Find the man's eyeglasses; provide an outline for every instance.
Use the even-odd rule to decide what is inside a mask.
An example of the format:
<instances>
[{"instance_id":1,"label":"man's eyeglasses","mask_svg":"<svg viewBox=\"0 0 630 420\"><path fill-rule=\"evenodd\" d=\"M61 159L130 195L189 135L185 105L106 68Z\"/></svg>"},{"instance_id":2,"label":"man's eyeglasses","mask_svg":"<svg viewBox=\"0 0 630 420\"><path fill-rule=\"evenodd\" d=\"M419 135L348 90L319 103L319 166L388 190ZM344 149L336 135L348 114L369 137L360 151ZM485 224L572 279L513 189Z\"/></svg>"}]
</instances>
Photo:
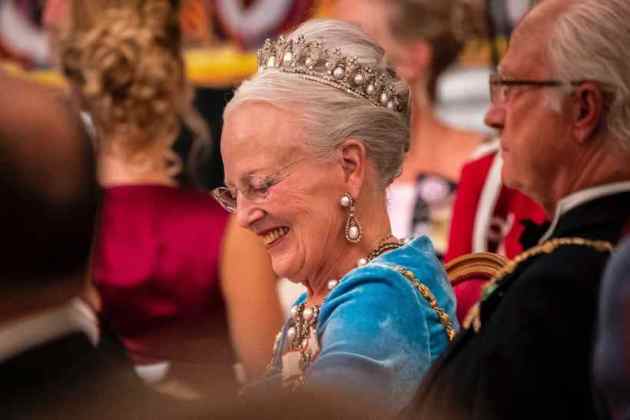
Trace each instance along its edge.
<instances>
[{"instance_id":1,"label":"man's eyeglasses","mask_svg":"<svg viewBox=\"0 0 630 420\"><path fill-rule=\"evenodd\" d=\"M270 189L288 177L291 173L286 170L307 158L303 158L292 162L284 166L272 174L264 176L250 175L246 182L246 186L242 189L238 189L233 187L219 187L212 190L211 194L224 209L230 213L236 213L238 195L239 191L248 201L259 204L265 201L269 195Z\"/></svg>"},{"instance_id":2,"label":"man's eyeglasses","mask_svg":"<svg viewBox=\"0 0 630 420\"><path fill-rule=\"evenodd\" d=\"M512 88L522 86L527 86L535 88L570 86L579 86L584 81L577 81L565 82L558 80L534 80L512 79L503 79L497 74L492 74L489 78L489 90L491 103L496 105L505 104L508 100Z\"/></svg>"}]
</instances>

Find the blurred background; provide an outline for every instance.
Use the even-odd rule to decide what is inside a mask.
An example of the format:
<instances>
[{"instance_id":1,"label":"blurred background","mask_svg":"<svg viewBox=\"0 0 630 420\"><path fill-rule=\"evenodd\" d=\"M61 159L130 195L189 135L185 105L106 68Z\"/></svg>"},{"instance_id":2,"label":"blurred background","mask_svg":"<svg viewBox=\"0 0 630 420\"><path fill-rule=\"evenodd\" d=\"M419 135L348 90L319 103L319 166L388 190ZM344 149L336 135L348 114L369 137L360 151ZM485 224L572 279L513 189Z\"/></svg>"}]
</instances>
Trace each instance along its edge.
<instances>
[{"instance_id":1,"label":"blurred background","mask_svg":"<svg viewBox=\"0 0 630 420\"><path fill-rule=\"evenodd\" d=\"M203 112L210 115L218 110L208 103L225 103L223 94L213 95L213 91L228 91L241 80L256 70L254 51L268 38L286 31L307 19L320 16L337 17L359 22L369 22L372 18L369 8L363 8L372 0L183 0L182 24L186 35L187 59L189 76L199 88L204 99L199 101ZM531 4L533 0L480 0L486 2L491 39L470 39L458 63L439 83L442 101L439 105L440 116L455 124L468 128L484 129L481 116L487 100L485 89L486 74L505 47L507 38L515 24ZM3 67L22 72L46 83L61 84L61 78L51 69L52 61L48 34L44 26L43 0L1 0L0 5L0 61ZM211 176L207 181L211 183L221 181Z\"/></svg>"},{"instance_id":2,"label":"blurred background","mask_svg":"<svg viewBox=\"0 0 630 420\"><path fill-rule=\"evenodd\" d=\"M214 141L211 152L202 166L201 183L208 189L221 185L223 176L218 140L221 128L222 109L238 83L256 70L255 52L267 37L275 36L294 27L305 20L315 17L334 17L353 21L365 27L378 17L369 5L372 0L182 0L181 22L185 36L186 59L188 76L196 86L196 106L209 123ZM485 36L466 39L466 45L457 62L439 79L436 112L440 118L456 127L488 132L483 123L483 116L488 102L487 77L498 61L507 44L506 40L515 24L531 5L532 0L474 0L483 3L487 30ZM50 38L56 34L48 32L44 13L44 0L0 0L0 68L61 89L65 86L63 79L54 69L54 55L50 47ZM301 289L292 283L280 282L280 291L287 306ZM184 132L175 145L178 153L185 157L189 151L190 133Z\"/></svg>"}]
</instances>

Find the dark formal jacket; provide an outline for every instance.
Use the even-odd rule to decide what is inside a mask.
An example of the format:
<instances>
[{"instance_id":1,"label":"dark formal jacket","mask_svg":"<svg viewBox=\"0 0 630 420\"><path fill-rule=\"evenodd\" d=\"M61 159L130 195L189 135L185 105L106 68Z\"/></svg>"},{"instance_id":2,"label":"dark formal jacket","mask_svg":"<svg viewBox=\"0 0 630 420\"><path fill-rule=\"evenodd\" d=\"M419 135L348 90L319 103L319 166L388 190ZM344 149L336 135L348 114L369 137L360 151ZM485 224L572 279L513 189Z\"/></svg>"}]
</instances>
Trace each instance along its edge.
<instances>
[{"instance_id":1,"label":"dark formal jacket","mask_svg":"<svg viewBox=\"0 0 630 420\"><path fill-rule=\"evenodd\" d=\"M174 415L170 416L168 411L177 407L165 404L161 397L146 387L136 375L127 359L122 346L114 337L102 332L97 347L95 337L85 325L85 320L70 319L77 313L74 309L62 308L40 318L34 322L21 322L11 331L0 327L0 339L5 339L0 345L0 420L43 419L49 420L148 419L179 418Z\"/></svg>"},{"instance_id":2,"label":"dark formal jacket","mask_svg":"<svg viewBox=\"0 0 630 420\"><path fill-rule=\"evenodd\" d=\"M597 341L594 358L594 371L595 383L599 391L604 398L606 411L616 420L620 419L630 420L630 236L628 236L613 255L608 263L602 280L599 312Z\"/></svg>"},{"instance_id":3,"label":"dark formal jacket","mask_svg":"<svg viewBox=\"0 0 630 420\"><path fill-rule=\"evenodd\" d=\"M597 404L594 400L591 369L600 277L610 253L585 246L559 246L555 251L527 259L501 281L498 286L481 304L481 327L477 333L472 329L461 332L443 356L432 368L421 384L413 402L402 415L406 419L475 419L482 420L505 419L569 419L594 418ZM630 214L630 183L618 183L579 192L561 201L550 229L541 240L575 237L616 243L620 238L623 225Z\"/></svg>"}]
</instances>

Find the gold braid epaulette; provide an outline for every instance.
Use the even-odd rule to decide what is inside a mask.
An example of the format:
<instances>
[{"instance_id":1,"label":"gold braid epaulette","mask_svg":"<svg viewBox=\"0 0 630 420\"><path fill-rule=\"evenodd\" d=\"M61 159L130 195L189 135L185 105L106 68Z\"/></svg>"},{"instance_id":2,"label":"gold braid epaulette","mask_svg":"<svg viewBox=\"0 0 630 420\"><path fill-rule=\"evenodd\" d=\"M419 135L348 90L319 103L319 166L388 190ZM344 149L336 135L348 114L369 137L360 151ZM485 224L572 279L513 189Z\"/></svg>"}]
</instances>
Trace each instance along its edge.
<instances>
[{"instance_id":1,"label":"gold braid epaulette","mask_svg":"<svg viewBox=\"0 0 630 420\"><path fill-rule=\"evenodd\" d=\"M526 251L518 255L497 272L495 276L484 286L482 294L481 301L485 299L497 288L499 283L507 276L515 271L519 265L533 257L545 254L551 254L557 249L563 246L580 246L589 247L599 252L612 252L614 247L611 242L599 240L591 240L578 237L571 237L567 238L558 238L549 240ZM470 309L463 323L464 328L468 328L472 324L477 332L481 326L480 317L479 302Z\"/></svg>"}]
</instances>

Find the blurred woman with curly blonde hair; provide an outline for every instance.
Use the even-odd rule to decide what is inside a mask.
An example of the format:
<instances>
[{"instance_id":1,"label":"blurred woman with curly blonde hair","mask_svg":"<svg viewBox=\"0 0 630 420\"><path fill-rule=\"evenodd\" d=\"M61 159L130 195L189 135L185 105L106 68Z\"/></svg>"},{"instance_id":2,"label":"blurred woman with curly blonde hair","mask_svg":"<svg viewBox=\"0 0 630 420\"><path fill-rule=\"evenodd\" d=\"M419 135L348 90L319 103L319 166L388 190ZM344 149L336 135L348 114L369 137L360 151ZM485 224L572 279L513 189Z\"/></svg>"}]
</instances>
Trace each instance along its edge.
<instances>
[{"instance_id":1,"label":"blurred woman with curly blonde hair","mask_svg":"<svg viewBox=\"0 0 630 420\"><path fill-rule=\"evenodd\" d=\"M281 323L281 311L275 292L275 277L262 247L257 238L238 227L205 192L179 185L175 176L182 171L182 162L171 148L183 123L195 134L198 144L208 143L208 128L192 106L193 91L186 79L181 47L178 1L156 0L113 0L85 1L73 0L68 11L69 20L59 39L60 63L83 109L92 123L97 154L99 179L104 189L101 223L94 250L93 279L102 297L104 315L142 371L161 380L162 389L176 389L180 395L191 396L226 394L226 378L233 379L232 362L240 359L248 376L255 376L262 372L272 346L274 333Z\"/></svg>"}]
</instances>

